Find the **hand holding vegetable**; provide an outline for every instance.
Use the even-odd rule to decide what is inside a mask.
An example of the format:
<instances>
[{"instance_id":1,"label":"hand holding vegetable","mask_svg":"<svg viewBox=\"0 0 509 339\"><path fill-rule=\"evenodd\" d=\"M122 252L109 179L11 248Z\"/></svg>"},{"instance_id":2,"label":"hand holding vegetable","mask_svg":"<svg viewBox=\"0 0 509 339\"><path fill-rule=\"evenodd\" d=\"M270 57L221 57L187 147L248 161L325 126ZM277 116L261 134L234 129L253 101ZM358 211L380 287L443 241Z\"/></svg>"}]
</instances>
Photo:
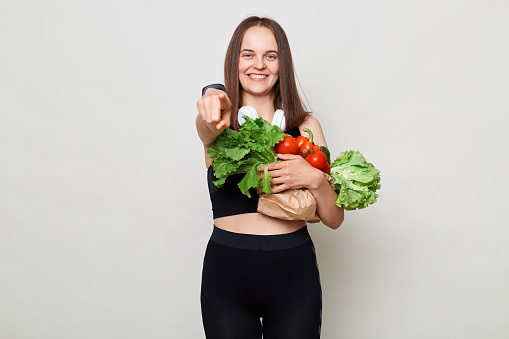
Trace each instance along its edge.
<instances>
[{"instance_id":1,"label":"hand holding vegetable","mask_svg":"<svg viewBox=\"0 0 509 339\"><path fill-rule=\"evenodd\" d=\"M289 189L310 188L322 179L323 179L323 173L322 173L311 166L299 155L291 154L278 154L278 158L284 161L274 162L260 168L259 172L261 176L265 175L264 171L267 170L271 177L270 183L272 186L272 193L278 193Z\"/></svg>"},{"instance_id":2,"label":"hand holding vegetable","mask_svg":"<svg viewBox=\"0 0 509 339\"><path fill-rule=\"evenodd\" d=\"M337 206L343 207L348 210L362 209L376 202L378 195L376 192L380 187L380 180L379 171L372 164L367 162L360 152L354 151L342 152L338 158L330 165L330 155L327 148L318 146L313 143L313 133L308 129L304 130L309 133L309 139L304 136L298 136L295 140L299 149L298 153L309 163L314 167L321 170L326 173L331 175L335 183L338 196L336 203ZM280 179L271 181L274 183L279 183ZM285 139L285 144L290 142Z\"/></svg>"}]
</instances>

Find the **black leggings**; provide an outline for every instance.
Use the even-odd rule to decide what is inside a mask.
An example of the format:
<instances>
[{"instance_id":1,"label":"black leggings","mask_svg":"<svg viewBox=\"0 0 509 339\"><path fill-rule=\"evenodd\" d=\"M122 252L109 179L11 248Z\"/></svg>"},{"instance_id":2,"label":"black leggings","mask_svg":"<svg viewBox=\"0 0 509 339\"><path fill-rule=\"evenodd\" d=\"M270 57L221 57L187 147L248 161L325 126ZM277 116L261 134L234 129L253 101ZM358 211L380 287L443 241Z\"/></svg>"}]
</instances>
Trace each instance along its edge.
<instances>
[{"instance_id":1,"label":"black leggings","mask_svg":"<svg viewBox=\"0 0 509 339\"><path fill-rule=\"evenodd\" d=\"M290 234L261 236L234 233L215 228L208 244L204 260L201 291L202 318L207 339L258 339L262 338L267 339L316 339L320 337L321 315L321 289L314 247L306 227Z\"/></svg>"}]
</instances>

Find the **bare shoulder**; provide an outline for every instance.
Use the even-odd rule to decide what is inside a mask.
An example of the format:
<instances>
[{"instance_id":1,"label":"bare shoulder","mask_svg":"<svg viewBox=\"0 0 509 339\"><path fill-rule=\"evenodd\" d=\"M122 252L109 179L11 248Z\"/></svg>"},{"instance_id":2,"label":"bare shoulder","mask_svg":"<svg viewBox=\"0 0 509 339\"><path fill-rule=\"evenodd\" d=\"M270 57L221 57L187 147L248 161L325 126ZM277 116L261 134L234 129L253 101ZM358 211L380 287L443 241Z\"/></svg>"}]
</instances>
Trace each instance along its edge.
<instances>
[{"instance_id":1,"label":"bare shoulder","mask_svg":"<svg viewBox=\"0 0 509 339\"><path fill-rule=\"evenodd\" d=\"M313 134L313 141L318 145L327 147L326 141L323 132L321 125L318 119L312 115L308 115L308 116L304 122L300 125L299 124L299 129L302 135L308 136L306 131L305 133L304 130L305 128L309 129Z\"/></svg>"}]
</instances>

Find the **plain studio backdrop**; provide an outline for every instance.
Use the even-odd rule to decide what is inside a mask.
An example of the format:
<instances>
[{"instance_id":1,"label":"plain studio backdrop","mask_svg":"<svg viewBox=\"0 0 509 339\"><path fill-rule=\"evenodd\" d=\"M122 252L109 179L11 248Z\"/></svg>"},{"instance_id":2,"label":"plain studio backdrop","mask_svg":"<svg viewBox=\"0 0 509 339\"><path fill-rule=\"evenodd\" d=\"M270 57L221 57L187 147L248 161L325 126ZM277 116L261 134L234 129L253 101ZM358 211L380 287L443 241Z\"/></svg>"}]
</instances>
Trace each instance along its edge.
<instances>
[{"instance_id":1,"label":"plain studio backdrop","mask_svg":"<svg viewBox=\"0 0 509 339\"><path fill-rule=\"evenodd\" d=\"M509 309L508 184L509 43L509 4L506 0L363 1L197 2L94 0L0 1L0 339L74 339L203 338L199 300L202 259L213 226L202 146L195 129L196 102L204 85L223 81L223 62L227 45L235 27L249 15L271 16L286 29L305 103L320 121L333 156L347 150L358 150L381 171L380 201L364 210L347 212L343 225L333 232L322 224L309 225L317 250L324 298L322 337L326 339L507 338Z\"/></svg>"}]
</instances>

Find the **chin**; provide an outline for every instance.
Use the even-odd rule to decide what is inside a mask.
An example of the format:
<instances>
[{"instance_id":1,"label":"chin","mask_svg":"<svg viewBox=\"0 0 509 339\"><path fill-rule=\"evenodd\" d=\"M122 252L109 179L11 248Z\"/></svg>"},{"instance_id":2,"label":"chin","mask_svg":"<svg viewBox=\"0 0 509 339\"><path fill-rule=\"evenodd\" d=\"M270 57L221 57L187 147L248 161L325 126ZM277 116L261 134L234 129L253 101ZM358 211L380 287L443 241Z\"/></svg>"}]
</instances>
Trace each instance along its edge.
<instances>
[{"instance_id":1,"label":"chin","mask_svg":"<svg viewBox=\"0 0 509 339\"><path fill-rule=\"evenodd\" d=\"M273 91L273 88L256 88L250 87L252 88L247 87L249 88L243 89L247 92L252 95L257 96L264 96L271 95Z\"/></svg>"}]
</instances>

